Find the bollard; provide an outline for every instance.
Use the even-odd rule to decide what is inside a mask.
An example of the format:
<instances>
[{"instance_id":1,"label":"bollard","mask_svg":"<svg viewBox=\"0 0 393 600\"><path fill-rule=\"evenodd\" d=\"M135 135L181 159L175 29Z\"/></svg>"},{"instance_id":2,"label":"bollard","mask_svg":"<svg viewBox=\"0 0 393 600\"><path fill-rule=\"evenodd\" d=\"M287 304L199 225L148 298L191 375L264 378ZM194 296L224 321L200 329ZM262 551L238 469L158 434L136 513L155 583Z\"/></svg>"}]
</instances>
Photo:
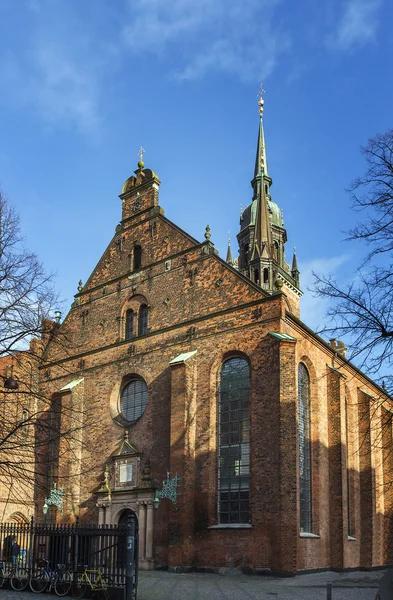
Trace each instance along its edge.
<instances>
[{"instance_id":1,"label":"bollard","mask_svg":"<svg viewBox=\"0 0 393 600\"><path fill-rule=\"evenodd\" d=\"M126 539L126 597L125 595L126 600L132 600L133 594L134 565L134 555L135 533L135 522L131 515L128 520L127 526Z\"/></svg>"},{"instance_id":2,"label":"bollard","mask_svg":"<svg viewBox=\"0 0 393 600\"><path fill-rule=\"evenodd\" d=\"M327 583L327 600L332 600L332 585L331 583Z\"/></svg>"}]
</instances>

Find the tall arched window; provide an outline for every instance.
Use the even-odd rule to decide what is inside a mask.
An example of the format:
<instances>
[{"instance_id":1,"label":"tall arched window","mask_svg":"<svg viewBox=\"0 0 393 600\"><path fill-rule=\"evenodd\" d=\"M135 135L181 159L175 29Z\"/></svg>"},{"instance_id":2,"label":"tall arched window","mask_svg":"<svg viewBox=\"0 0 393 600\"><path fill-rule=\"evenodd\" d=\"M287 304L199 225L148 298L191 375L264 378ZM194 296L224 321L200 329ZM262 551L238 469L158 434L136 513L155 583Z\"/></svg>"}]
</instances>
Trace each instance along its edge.
<instances>
[{"instance_id":1,"label":"tall arched window","mask_svg":"<svg viewBox=\"0 0 393 600\"><path fill-rule=\"evenodd\" d=\"M243 523L250 523L249 501L250 424L249 415L250 375L249 363L244 358L236 357L228 360L222 365L220 377L219 416L219 452L218 477L219 499L219 520L220 524Z\"/></svg>"},{"instance_id":2,"label":"tall arched window","mask_svg":"<svg viewBox=\"0 0 393 600\"><path fill-rule=\"evenodd\" d=\"M308 372L304 364L300 363L298 367L298 412L299 428L298 432L299 454L299 481L300 503L300 531L303 532L311 533L311 519L312 515L311 498L311 455L310 432L310 381Z\"/></svg>"},{"instance_id":3,"label":"tall arched window","mask_svg":"<svg viewBox=\"0 0 393 600\"><path fill-rule=\"evenodd\" d=\"M142 265L142 249L140 245L136 245L134 248L134 270L139 269Z\"/></svg>"},{"instance_id":4,"label":"tall arched window","mask_svg":"<svg viewBox=\"0 0 393 600\"><path fill-rule=\"evenodd\" d=\"M139 316L138 333L139 335L143 335L147 333L148 329L148 308L146 304L142 304L139 309Z\"/></svg>"},{"instance_id":5,"label":"tall arched window","mask_svg":"<svg viewBox=\"0 0 393 600\"><path fill-rule=\"evenodd\" d=\"M125 339L127 340L133 338L135 334L134 331L134 312L131 308L126 311L125 333Z\"/></svg>"}]
</instances>

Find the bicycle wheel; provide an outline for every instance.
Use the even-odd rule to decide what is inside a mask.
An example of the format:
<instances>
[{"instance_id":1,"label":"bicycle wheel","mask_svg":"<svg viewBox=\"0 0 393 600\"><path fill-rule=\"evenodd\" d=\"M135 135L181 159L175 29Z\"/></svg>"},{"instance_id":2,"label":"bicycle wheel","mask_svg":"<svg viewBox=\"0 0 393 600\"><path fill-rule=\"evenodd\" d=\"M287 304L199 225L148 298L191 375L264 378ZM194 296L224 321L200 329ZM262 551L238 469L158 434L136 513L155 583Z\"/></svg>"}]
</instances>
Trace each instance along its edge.
<instances>
[{"instance_id":1,"label":"bicycle wheel","mask_svg":"<svg viewBox=\"0 0 393 600\"><path fill-rule=\"evenodd\" d=\"M10 584L12 588L16 591L22 591L27 587L29 582L29 578L27 569L23 568L18 568L12 575L10 579Z\"/></svg>"},{"instance_id":2,"label":"bicycle wheel","mask_svg":"<svg viewBox=\"0 0 393 600\"><path fill-rule=\"evenodd\" d=\"M57 575L54 586L55 592L58 596L64 596L68 594L71 588L72 582L70 573L66 571L67 572L61 572Z\"/></svg>"},{"instance_id":3,"label":"bicycle wheel","mask_svg":"<svg viewBox=\"0 0 393 600\"><path fill-rule=\"evenodd\" d=\"M111 598L112 590L111 588L113 584L112 579L105 575L101 575L101 587L99 591L101 596L105 600L109 600L110 596Z\"/></svg>"},{"instance_id":4,"label":"bicycle wheel","mask_svg":"<svg viewBox=\"0 0 393 600\"><path fill-rule=\"evenodd\" d=\"M83 576L77 579L73 584L72 589L72 596L77 599L82 598L86 592L88 586L87 585L86 581Z\"/></svg>"},{"instance_id":5,"label":"bicycle wheel","mask_svg":"<svg viewBox=\"0 0 393 600\"><path fill-rule=\"evenodd\" d=\"M0 587L2 587L7 579L6 574L3 567L0 570Z\"/></svg>"},{"instance_id":6,"label":"bicycle wheel","mask_svg":"<svg viewBox=\"0 0 393 600\"><path fill-rule=\"evenodd\" d=\"M49 578L48 574L44 571L38 571L33 573L30 579L29 584L31 590L36 593L40 593L44 592L47 587L49 583Z\"/></svg>"}]
</instances>

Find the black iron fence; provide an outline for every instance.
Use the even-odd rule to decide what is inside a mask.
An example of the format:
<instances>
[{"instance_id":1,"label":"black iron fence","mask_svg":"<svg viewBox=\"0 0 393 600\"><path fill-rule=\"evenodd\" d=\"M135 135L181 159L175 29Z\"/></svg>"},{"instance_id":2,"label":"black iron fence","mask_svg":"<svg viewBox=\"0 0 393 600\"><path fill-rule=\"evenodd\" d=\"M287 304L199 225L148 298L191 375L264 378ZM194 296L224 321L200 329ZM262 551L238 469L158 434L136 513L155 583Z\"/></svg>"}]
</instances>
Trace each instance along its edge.
<instances>
[{"instance_id":1,"label":"black iron fence","mask_svg":"<svg viewBox=\"0 0 393 600\"><path fill-rule=\"evenodd\" d=\"M124 589L126 599L135 598L138 582L138 541L135 529L135 523L130 521L127 525L81 525L77 523L72 525L35 523L32 519L31 523L0 523L0 558L11 564L16 562L27 569L30 575L38 565L45 559L49 561L52 568L59 564L66 564L68 570L73 572L75 577L87 567L92 570L99 570L111 581L113 586Z\"/></svg>"}]
</instances>

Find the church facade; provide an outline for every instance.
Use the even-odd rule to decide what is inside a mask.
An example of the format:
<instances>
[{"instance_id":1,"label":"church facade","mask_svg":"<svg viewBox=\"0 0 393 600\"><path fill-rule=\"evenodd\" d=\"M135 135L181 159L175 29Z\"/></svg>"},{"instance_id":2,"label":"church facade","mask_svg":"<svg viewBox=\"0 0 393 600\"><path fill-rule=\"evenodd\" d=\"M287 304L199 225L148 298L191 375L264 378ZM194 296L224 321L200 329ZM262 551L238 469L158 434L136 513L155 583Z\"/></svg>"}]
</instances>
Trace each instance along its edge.
<instances>
[{"instance_id":1,"label":"church facade","mask_svg":"<svg viewBox=\"0 0 393 600\"><path fill-rule=\"evenodd\" d=\"M373 567L390 561L393 496L390 487L393 469L391 412L392 404L386 393L346 360L343 343L323 341L300 320L300 276L295 255L290 267L283 258L286 235L280 209L272 200L263 125L263 102L261 98L257 149L250 204L241 215L238 259L234 264L229 250L226 262L217 255L207 226L204 242L199 242L165 217L159 202L159 177L140 160L134 174L124 184L120 195L123 216L115 234L85 285L80 284L75 300L63 324L52 324L39 369L41 394L54 399L60 418L77 432L72 441L45 448L52 455L46 483L35 491L37 516L54 482L65 486L63 512L53 516L59 520L117 524L132 511L139 527L139 558L141 568L240 568L248 572L262 570L293 574L303 569Z\"/></svg>"}]
</instances>

